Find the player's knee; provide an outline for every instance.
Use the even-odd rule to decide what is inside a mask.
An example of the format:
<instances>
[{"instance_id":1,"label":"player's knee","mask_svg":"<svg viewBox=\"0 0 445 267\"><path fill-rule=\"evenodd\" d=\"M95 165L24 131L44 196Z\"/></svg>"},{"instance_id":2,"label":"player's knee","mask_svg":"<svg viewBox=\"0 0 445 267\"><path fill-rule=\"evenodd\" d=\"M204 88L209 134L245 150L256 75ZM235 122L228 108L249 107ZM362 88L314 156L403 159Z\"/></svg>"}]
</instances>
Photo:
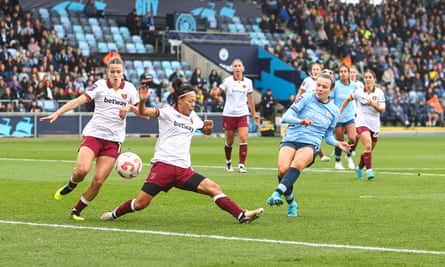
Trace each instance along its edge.
<instances>
[{"instance_id":1,"label":"player's knee","mask_svg":"<svg viewBox=\"0 0 445 267\"><path fill-rule=\"evenodd\" d=\"M89 170L89 169L82 165L78 165L74 168L73 172L73 176L78 177L82 177L82 181L84 177L88 174Z\"/></svg>"}]
</instances>

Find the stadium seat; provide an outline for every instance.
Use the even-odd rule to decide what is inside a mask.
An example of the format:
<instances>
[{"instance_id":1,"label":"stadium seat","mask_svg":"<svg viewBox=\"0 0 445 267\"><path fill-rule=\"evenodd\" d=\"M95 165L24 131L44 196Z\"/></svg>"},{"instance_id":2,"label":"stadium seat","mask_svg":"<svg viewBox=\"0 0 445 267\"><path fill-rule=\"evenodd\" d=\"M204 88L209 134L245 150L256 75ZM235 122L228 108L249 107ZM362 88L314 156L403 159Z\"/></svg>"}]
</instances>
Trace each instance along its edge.
<instances>
[{"instance_id":1,"label":"stadium seat","mask_svg":"<svg viewBox=\"0 0 445 267\"><path fill-rule=\"evenodd\" d=\"M84 41L79 41L78 43L82 53L82 56L87 57L90 55L90 48L88 43Z\"/></svg>"},{"instance_id":2,"label":"stadium seat","mask_svg":"<svg viewBox=\"0 0 445 267\"><path fill-rule=\"evenodd\" d=\"M97 18L91 17L89 19L88 17L88 22L91 26L94 25L99 25L99 22Z\"/></svg>"},{"instance_id":3,"label":"stadium seat","mask_svg":"<svg viewBox=\"0 0 445 267\"><path fill-rule=\"evenodd\" d=\"M147 67L149 67L152 71L153 68L152 61L148 60L144 60L143 63L144 68Z\"/></svg>"},{"instance_id":4,"label":"stadium seat","mask_svg":"<svg viewBox=\"0 0 445 267\"><path fill-rule=\"evenodd\" d=\"M152 54L156 52L154 46L151 44L145 44L145 48L147 53L150 54Z\"/></svg>"},{"instance_id":5,"label":"stadium seat","mask_svg":"<svg viewBox=\"0 0 445 267\"><path fill-rule=\"evenodd\" d=\"M113 34L113 36L112 36L114 41L116 44L117 45L125 44L124 43L123 37L119 34Z\"/></svg>"},{"instance_id":6,"label":"stadium seat","mask_svg":"<svg viewBox=\"0 0 445 267\"><path fill-rule=\"evenodd\" d=\"M128 27L124 26L120 26L122 27L119 27L119 31L122 36L125 37L129 36L131 35L129 31Z\"/></svg>"},{"instance_id":7,"label":"stadium seat","mask_svg":"<svg viewBox=\"0 0 445 267\"><path fill-rule=\"evenodd\" d=\"M132 43L126 43L126 48L128 53L136 53L136 48L134 44Z\"/></svg>"},{"instance_id":8,"label":"stadium seat","mask_svg":"<svg viewBox=\"0 0 445 267\"><path fill-rule=\"evenodd\" d=\"M136 51L136 53L141 54L146 54L147 52L144 45L141 43L136 43L135 45Z\"/></svg>"},{"instance_id":9,"label":"stadium seat","mask_svg":"<svg viewBox=\"0 0 445 267\"><path fill-rule=\"evenodd\" d=\"M94 34L90 33L85 35L85 39L88 43L90 45L94 44L95 46L96 42L96 39Z\"/></svg>"},{"instance_id":10,"label":"stadium seat","mask_svg":"<svg viewBox=\"0 0 445 267\"><path fill-rule=\"evenodd\" d=\"M41 18L45 18L49 19L50 17L50 15L48 9L44 8L39 8L39 11L38 9Z\"/></svg>"},{"instance_id":11,"label":"stadium seat","mask_svg":"<svg viewBox=\"0 0 445 267\"><path fill-rule=\"evenodd\" d=\"M133 62L135 69L141 68L145 67L143 65L143 61L141 60L134 60Z\"/></svg>"},{"instance_id":12,"label":"stadium seat","mask_svg":"<svg viewBox=\"0 0 445 267\"><path fill-rule=\"evenodd\" d=\"M84 42L86 41L85 36L83 33L75 33L75 37L77 42L82 42L80 41Z\"/></svg>"},{"instance_id":13,"label":"stadium seat","mask_svg":"<svg viewBox=\"0 0 445 267\"><path fill-rule=\"evenodd\" d=\"M66 28L71 27L71 20L67 17L61 17L60 21L62 25Z\"/></svg>"},{"instance_id":14,"label":"stadium seat","mask_svg":"<svg viewBox=\"0 0 445 267\"><path fill-rule=\"evenodd\" d=\"M166 60L162 60L161 63L161 65L164 70L168 69L172 69L170 61Z\"/></svg>"},{"instance_id":15,"label":"stadium seat","mask_svg":"<svg viewBox=\"0 0 445 267\"><path fill-rule=\"evenodd\" d=\"M98 41L97 46L99 53L107 53L109 52L107 44L104 42L99 42Z\"/></svg>"},{"instance_id":16,"label":"stadium seat","mask_svg":"<svg viewBox=\"0 0 445 267\"><path fill-rule=\"evenodd\" d=\"M76 33L82 33L83 35L83 30L81 25L73 25L73 32Z\"/></svg>"},{"instance_id":17,"label":"stadium seat","mask_svg":"<svg viewBox=\"0 0 445 267\"><path fill-rule=\"evenodd\" d=\"M135 43L139 43L143 44L142 38L138 35L133 35L131 36L134 43L137 44Z\"/></svg>"},{"instance_id":18,"label":"stadium seat","mask_svg":"<svg viewBox=\"0 0 445 267\"><path fill-rule=\"evenodd\" d=\"M112 34L121 34L119 28L120 27L114 26L110 26L109 28Z\"/></svg>"},{"instance_id":19,"label":"stadium seat","mask_svg":"<svg viewBox=\"0 0 445 267\"><path fill-rule=\"evenodd\" d=\"M107 43L108 51L112 51L113 50L118 51L118 49L116 43L112 42L109 42Z\"/></svg>"},{"instance_id":20,"label":"stadium seat","mask_svg":"<svg viewBox=\"0 0 445 267\"><path fill-rule=\"evenodd\" d=\"M175 61L171 61L171 67L172 69L181 68L181 63L179 61L173 60Z\"/></svg>"}]
</instances>

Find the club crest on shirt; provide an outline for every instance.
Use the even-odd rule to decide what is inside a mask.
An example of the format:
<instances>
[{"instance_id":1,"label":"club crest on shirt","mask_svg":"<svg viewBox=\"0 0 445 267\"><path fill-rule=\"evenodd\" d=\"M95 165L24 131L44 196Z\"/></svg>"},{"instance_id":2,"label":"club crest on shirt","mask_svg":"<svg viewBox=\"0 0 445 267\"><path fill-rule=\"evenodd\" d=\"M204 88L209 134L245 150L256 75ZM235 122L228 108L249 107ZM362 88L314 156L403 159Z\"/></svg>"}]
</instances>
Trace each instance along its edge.
<instances>
[{"instance_id":1,"label":"club crest on shirt","mask_svg":"<svg viewBox=\"0 0 445 267\"><path fill-rule=\"evenodd\" d=\"M123 93L122 95L121 93L121 97L125 100L127 99L128 95Z\"/></svg>"}]
</instances>

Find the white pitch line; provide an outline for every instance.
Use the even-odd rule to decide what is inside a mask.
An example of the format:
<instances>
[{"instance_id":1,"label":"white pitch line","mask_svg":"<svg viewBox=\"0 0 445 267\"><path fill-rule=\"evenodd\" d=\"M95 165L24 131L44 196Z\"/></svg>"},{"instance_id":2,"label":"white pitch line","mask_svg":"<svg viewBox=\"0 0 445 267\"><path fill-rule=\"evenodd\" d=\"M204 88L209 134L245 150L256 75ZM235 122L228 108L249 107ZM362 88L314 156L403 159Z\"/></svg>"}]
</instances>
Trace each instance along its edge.
<instances>
[{"instance_id":1,"label":"white pitch line","mask_svg":"<svg viewBox=\"0 0 445 267\"><path fill-rule=\"evenodd\" d=\"M359 250L389 252L416 254L445 255L445 251L435 251L411 249L386 248L382 247L362 246L335 244L313 243L309 242L289 241L284 240L262 239L253 238L233 237L229 236L209 235L184 233L170 232L146 230L113 228L101 227L81 226L54 224L36 223L4 220L0 220L0 223L16 225L24 225L40 227L65 228L74 229L104 231L134 233L169 236L193 238L203 238L207 239L228 240L263 243L278 244L302 246L328 248L335 248L357 250Z\"/></svg>"},{"instance_id":2,"label":"white pitch line","mask_svg":"<svg viewBox=\"0 0 445 267\"><path fill-rule=\"evenodd\" d=\"M440 177L445 177L445 173L439 174L429 173L417 173L420 171L443 171L445 172L445 168L374 168L381 174L394 175L417 176ZM51 162L64 163L75 164L76 161L72 160L57 160L35 159L26 159L4 158L0 158L0 161L12 161L35 162ZM305 172L328 173L334 172L343 173L353 173L353 170L336 170L333 168L308 168L304 170ZM225 167L220 166L198 165L193 165L194 168L220 169L224 169ZM256 167L248 167L252 170L267 171L271 171L276 172L276 168ZM150 166L151 164L147 163L143 163L144 166ZM414 172L406 172L407 171L416 171ZM404 172L399 172L403 170Z\"/></svg>"}]
</instances>

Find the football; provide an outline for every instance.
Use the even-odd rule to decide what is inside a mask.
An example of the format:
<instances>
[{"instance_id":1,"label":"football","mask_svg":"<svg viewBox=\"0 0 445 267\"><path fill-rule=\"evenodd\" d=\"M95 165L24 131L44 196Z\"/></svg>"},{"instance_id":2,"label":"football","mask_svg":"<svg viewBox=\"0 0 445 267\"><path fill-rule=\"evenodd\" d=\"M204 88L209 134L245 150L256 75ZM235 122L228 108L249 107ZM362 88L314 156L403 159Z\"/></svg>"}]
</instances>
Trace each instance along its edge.
<instances>
[{"instance_id":1,"label":"football","mask_svg":"<svg viewBox=\"0 0 445 267\"><path fill-rule=\"evenodd\" d=\"M126 179L130 179L134 178L138 176L142 169L142 161L140 157L136 154L132 152L124 152L126 153L121 153L118 157L115 163L115 168L117 172L121 177Z\"/></svg>"}]
</instances>

